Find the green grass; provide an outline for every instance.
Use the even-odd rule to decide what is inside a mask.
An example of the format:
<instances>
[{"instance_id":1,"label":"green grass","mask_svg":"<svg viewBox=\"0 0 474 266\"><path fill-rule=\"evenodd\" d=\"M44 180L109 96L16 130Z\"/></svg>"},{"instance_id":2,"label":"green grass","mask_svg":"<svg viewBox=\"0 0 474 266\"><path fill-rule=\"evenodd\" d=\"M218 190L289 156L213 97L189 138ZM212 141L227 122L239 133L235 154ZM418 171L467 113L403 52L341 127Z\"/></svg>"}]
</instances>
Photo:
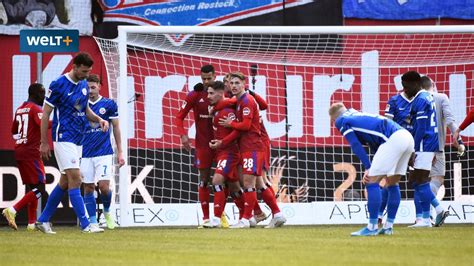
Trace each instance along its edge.
<instances>
[{"instance_id":1,"label":"green grass","mask_svg":"<svg viewBox=\"0 0 474 266\"><path fill-rule=\"evenodd\" d=\"M0 227L0 265L44 264L67 265L111 265L116 264L139 265L147 264L160 265L327 265L449 265L455 266L466 265L474 265L474 225L446 225L440 228L422 229L411 229L401 226L395 227L395 235L391 236L368 237L358 238L349 236L350 232L358 230L360 226L317 226L285 227L273 230L263 229L238 230L179 228L140 228L118 229L100 234L83 234L75 227L54 227L58 235L45 235L39 232L27 232L24 227L15 232L6 227Z\"/></svg>"}]
</instances>

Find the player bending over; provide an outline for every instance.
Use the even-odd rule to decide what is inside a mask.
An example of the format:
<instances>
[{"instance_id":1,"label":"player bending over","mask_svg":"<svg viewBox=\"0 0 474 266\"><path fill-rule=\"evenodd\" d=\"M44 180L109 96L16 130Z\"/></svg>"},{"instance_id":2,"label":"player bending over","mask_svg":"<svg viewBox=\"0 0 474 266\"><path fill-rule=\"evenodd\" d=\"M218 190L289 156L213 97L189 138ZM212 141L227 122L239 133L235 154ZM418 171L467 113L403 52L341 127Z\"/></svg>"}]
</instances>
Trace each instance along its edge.
<instances>
[{"instance_id":1,"label":"player bending over","mask_svg":"<svg viewBox=\"0 0 474 266\"><path fill-rule=\"evenodd\" d=\"M398 184L400 176L405 174L407 169L409 160L411 155L414 150L414 143L413 138L408 131L404 129L394 122L381 116L359 112L353 109L347 110L343 103L334 103L328 111L332 121L335 121L335 126L350 144L353 151L363 163L365 170L363 179L367 181L366 186L368 197L368 202L367 206L369 214L369 221L367 226L358 231L351 234L353 236L371 236L380 234L393 235L393 225L400 202L400 189ZM387 180L388 190L387 220L382 229L378 230L378 222L377 224L378 213L381 203L381 191L379 186L379 182L385 175ZM372 150L376 151L372 163L370 161L362 145L368 145Z\"/></svg>"}]
</instances>

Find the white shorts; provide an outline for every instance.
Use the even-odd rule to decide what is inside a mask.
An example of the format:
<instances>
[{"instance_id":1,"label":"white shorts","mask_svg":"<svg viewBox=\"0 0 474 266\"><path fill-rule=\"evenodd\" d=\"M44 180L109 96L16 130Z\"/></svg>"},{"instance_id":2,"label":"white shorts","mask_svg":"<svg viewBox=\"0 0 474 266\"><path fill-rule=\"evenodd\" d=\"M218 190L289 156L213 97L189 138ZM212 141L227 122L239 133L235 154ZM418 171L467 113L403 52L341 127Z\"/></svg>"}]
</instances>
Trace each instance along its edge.
<instances>
[{"instance_id":1,"label":"white shorts","mask_svg":"<svg viewBox=\"0 0 474 266\"><path fill-rule=\"evenodd\" d=\"M65 174L65 170L70 169L80 169L80 162L82 155L82 147L70 142L54 142L54 152L57 163L61 174Z\"/></svg>"},{"instance_id":2,"label":"white shorts","mask_svg":"<svg viewBox=\"0 0 474 266\"><path fill-rule=\"evenodd\" d=\"M104 155L106 156L101 156L89 158L82 158L80 167L81 173L84 179L82 183L90 184L94 184L99 181L105 180L109 180L112 178L113 156L111 155Z\"/></svg>"},{"instance_id":3,"label":"white shorts","mask_svg":"<svg viewBox=\"0 0 474 266\"><path fill-rule=\"evenodd\" d=\"M413 168L416 169L431 171L433 162L433 159L435 155L435 152L416 152L416 155Z\"/></svg>"},{"instance_id":4,"label":"white shorts","mask_svg":"<svg viewBox=\"0 0 474 266\"><path fill-rule=\"evenodd\" d=\"M382 176L405 175L407 171L408 163L411 156L414 151L414 141L412 135L404 128L393 133L388 140L384 144L380 145L372 161L372 165L369 171L369 176Z\"/></svg>"},{"instance_id":5,"label":"white shorts","mask_svg":"<svg viewBox=\"0 0 474 266\"><path fill-rule=\"evenodd\" d=\"M446 162L445 153L443 152L436 152L435 155L435 159L430 172L430 177L437 176L443 176L444 178L446 171Z\"/></svg>"}]
</instances>

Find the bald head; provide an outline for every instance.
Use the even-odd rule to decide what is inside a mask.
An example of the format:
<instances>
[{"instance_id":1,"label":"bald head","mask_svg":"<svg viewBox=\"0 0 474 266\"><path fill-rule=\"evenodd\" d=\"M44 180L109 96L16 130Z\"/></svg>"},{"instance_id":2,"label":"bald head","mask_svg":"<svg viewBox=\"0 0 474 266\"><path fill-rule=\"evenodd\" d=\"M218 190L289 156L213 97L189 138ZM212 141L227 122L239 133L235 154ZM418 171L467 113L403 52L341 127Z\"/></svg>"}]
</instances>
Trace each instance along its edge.
<instances>
[{"instance_id":1,"label":"bald head","mask_svg":"<svg viewBox=\"0 0 474 266\"><path fill-rule=\"evenodd\" d=\"M338 102L333 104L332 104L329 109L329 114L331 118L332 121L334 121L342 114L348 110L342 102Z\"/></svg>"}]
</instances>

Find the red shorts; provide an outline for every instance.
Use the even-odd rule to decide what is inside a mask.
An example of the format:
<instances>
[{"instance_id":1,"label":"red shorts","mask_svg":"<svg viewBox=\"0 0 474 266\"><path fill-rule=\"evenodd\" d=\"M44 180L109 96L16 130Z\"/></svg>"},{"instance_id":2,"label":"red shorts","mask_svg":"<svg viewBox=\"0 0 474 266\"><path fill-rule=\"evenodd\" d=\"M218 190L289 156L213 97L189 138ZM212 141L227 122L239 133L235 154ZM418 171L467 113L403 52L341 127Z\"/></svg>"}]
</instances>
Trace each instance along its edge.
<instances>
[{"instance_id":1,"label":"red shorts","mask_svg":"<svg viewBox=\"0 0 474 266\"><path fill-rule=\"evenodd\" d=\"M219 174L223 176L227 180L231 182L236 182L240 180L238 173L238 166L240 162L240 154L237 152L227 152L223 151L225 152L219 152L216 157L216 161L217 163L216 165L215 174Z\"/></svg>"},{"instance_id":2,"label":"red shorts","mask_svg":"<svg viewBox=\"0 0 474 266\"><path fill-rule=\"evenodd\" d=\"M265 156L265 152L257 151L253 151L255 152L241 152L241 159L240 163L242 167L242 174L258 176L261 176L264 166L266 160Z\"/></svg>"},{"instance_id":3,"label":"red shorts","mask_svg":"<svg viewBox=\"0 0 474 266\"><path fill-rule=\"evenodd\" d=\"M210 148L196 148L195 151L195 157L194 166L199 169L203 169L210 168L214 159L215 155L215 151Z\"/></svg>"},{"instance_id":4,"label":"red shorts","mask_svg":"<svg viewBox=\"0 0 474 266\"><path fill-rule=\"evenodd\" d=\"M18 160L17 163L23 184L36 184L45 183L46 181L45 174L44 165L42 160Z\"/></svg>"}]
</instances>

